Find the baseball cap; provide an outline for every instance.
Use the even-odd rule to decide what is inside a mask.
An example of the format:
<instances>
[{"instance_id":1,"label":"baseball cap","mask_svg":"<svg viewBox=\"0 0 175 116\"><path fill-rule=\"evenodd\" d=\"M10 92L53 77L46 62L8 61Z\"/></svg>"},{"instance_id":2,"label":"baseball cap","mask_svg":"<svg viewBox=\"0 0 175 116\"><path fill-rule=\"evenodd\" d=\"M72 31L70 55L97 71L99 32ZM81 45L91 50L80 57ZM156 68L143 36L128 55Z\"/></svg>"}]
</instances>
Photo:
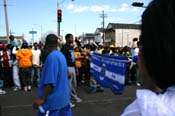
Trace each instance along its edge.
<instances>
[{"instance_id":1,"label":"baseball cap","mask_svg":"<svg viewBox=\"0 0 175 116\"><path fill-rule=\"evenodd\" d=\"M28 43L27 42L23 42L22 45L22 47L28 47Z\"/></svg>"}]
</instances>

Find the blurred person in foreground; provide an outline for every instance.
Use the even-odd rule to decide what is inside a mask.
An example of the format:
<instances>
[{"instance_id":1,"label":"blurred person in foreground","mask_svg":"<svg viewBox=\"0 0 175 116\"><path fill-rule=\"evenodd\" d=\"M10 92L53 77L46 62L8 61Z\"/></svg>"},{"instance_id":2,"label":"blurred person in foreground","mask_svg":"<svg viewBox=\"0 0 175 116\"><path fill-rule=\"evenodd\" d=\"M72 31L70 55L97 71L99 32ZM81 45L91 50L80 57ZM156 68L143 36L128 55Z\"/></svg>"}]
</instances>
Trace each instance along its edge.
<instances>
[{"instance_id":1,"label":"blurred person in foreground","mask_svg":"<svg viewBox=\"0 0 175 116\"><path fill-rule=\"evenodd\" d=\"M37 100L34 101L33 106L36 110L37 108L42 106L43 110L41 111L40 109L38 112L38 116L72 116L72 114L70 106L69 84L68 77L68 72L66 60L63 54L59 51L57 49L58 42L57 41L57 36L53 34L49 34L46 38L45 47L45 52L47 53L46 58L42 72L38 89L38 96Z\"/></svg>"},{"instance_id":2,"label":"blurred person in foreground","mask_svg":"<svg viewBox=\"0 0 175 116\"><path fill-rule=\"evenodd\" d=\"M138 63L143 86L143 89L136 90L136 99L126 108L121 116L175 116L175 78L174 74L175 58L175 35L174 37L175 29L175 0L153 0L146 9L143 14L142 17L141 35L139 48Z\"/></svg>"}]
</instances>

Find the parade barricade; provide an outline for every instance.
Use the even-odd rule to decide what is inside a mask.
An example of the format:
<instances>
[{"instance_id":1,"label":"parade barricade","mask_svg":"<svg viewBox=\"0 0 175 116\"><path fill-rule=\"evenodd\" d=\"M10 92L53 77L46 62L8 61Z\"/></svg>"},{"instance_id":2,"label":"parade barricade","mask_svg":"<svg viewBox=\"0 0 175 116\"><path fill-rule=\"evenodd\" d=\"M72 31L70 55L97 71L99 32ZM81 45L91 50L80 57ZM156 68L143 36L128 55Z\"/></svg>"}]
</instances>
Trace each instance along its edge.
<instances>
[{"instance_id":1,"label":"parade barricade","mask_svg":"<svg viewBox=\"0 0 175 116\"><path fill-rule=\"evenodd\" d=\"M91 56L91 64L90 69L91 75L95 77L96 81L102 86L108 88L110 88L114 94L122 94L124 89L125 79L126 68L126 64L128 61L128 57L124 56L112 56L103 54L93 53Z\"/></svg>"}]
</instances>

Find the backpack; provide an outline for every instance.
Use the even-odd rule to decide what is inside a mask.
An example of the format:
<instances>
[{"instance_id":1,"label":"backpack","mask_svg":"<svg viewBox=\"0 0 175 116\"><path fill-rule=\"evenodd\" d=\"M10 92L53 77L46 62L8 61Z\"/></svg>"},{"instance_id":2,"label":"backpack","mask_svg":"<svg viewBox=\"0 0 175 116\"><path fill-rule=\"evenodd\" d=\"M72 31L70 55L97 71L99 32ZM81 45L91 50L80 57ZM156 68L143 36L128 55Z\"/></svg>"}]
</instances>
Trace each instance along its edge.
<instances>
[{"instance_id":1,"label":"backpack","mask_svg":"<svg viewBox=\"0 0 175 116\"><path fill-rule=\"evenodd\" d=\"M3 67L10 67L9 61L9 57L7 51L4 51L2 57L3 61L2 59L2 63Z\"/></svg>"}]
</instances>

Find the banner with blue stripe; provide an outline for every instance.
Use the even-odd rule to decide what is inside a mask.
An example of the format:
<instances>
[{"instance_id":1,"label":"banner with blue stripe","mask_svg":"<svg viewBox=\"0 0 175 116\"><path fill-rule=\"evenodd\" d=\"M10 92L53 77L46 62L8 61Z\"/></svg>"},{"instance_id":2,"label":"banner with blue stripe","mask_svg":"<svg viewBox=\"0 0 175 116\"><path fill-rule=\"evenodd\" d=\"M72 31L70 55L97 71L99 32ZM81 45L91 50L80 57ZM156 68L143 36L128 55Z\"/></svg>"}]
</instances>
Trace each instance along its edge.
<instances>
[{"instance_id":1,"label":"banner with blue stripe","mask_svg":"<svg viewBox=\"0 0 175 116\"><path fill-rule=\"evenodd\" d=\"M122 93L124 89L125 78L126 66L127 57L123 56L112 56L103 54L93 53L91 56L91 67L90 71L92 76L95 77L96 81L102 86L107 88L111 88L111 89L114 94L122 94Z\"/></svg>"}]
</instances>

